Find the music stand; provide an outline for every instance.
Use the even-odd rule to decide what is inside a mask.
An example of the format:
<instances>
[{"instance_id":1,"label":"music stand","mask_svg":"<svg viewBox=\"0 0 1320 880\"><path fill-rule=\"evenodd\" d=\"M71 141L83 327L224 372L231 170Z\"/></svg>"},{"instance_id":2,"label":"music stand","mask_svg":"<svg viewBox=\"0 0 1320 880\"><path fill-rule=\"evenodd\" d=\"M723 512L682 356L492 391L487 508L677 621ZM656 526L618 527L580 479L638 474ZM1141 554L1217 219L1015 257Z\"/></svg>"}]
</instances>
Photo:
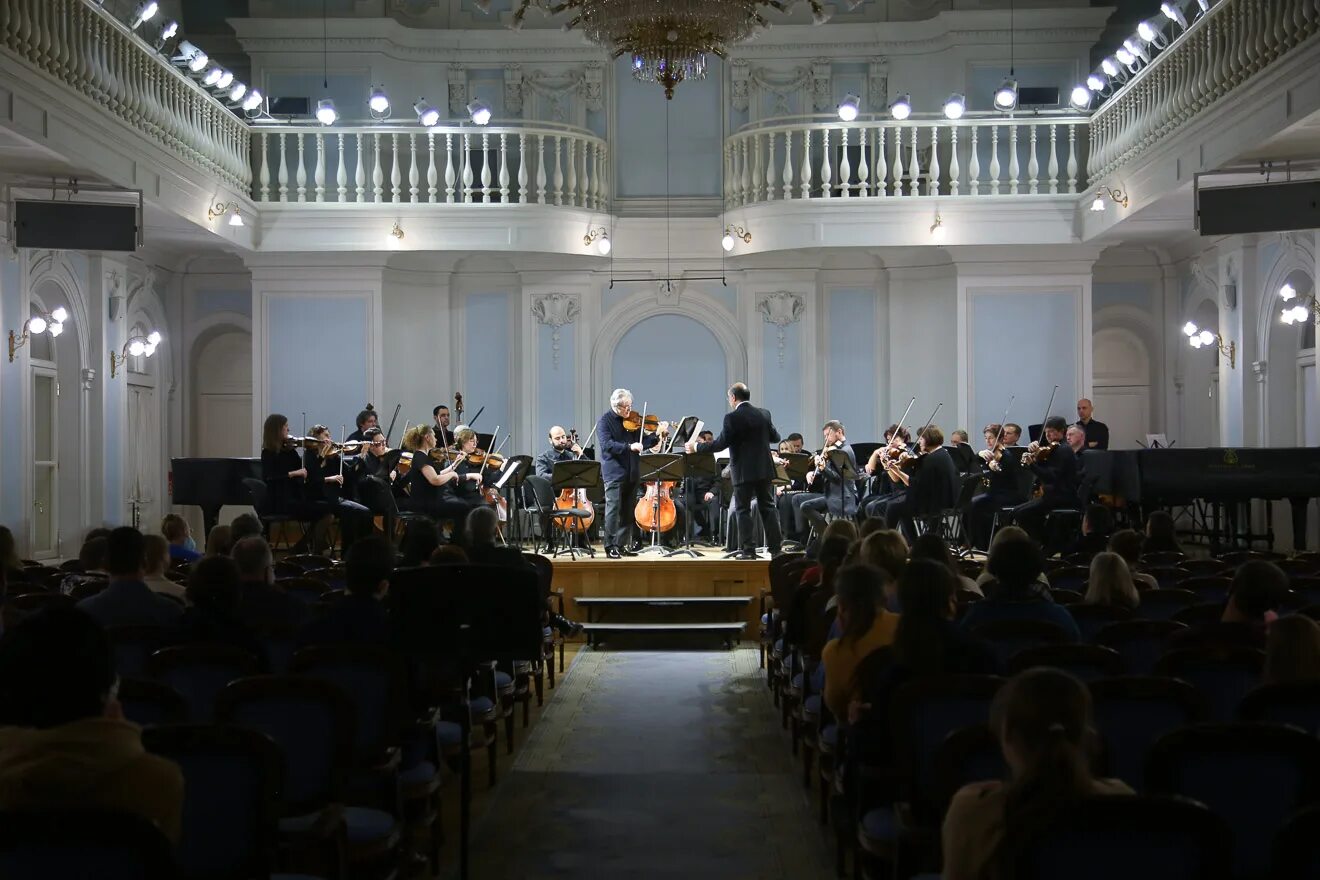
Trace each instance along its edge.
<instances>
[{"instance_id":1,"label":"music stand","mask_svg":"<svg viewBox=\"0 0 1320 880\"><path fill-rule=\"evenodd\" d=\"M698 436L703 427L703 423L695 416L687 416L682 419L677 427L671 432L669 442L666 447L665 452L671 452L682 449L688 441Z\"/></svg>"},{"instance_id":2,"label":"music stand","mask_svg":"<svg viewBox=\"0 0 1320 880\"><path fill-rule=\"evenodd\" d=\"M695 558L700 558L702 554L694 549L694 515L696 504L705 502L695 500L694 481L703 478L718 478L721 469L717 463L714 454L709 452L684 453L682 465L685 473L684 490L685 508L685 521L684 536L679 545L666 553L666 557L685 554Z\"/></svg>"},{"instance_id":3,"label":"music stand","mask_svg":"<svg viewBox=\"0 0 1320 880\"><path fill-rule=\"evenodd\" d=\"M567 489L573 490L598 488L602 485L600 462L584 458L554 462L551 481L554 496ZM571 558L575 560L578 549L572 539L574 533L565 527L568 538L567 543ZM581 550L594 559L595 554L588 541ZM554 516L549 519L550 539L554 534ZM557 557L563 551L557 544L552 556ZM585 536L585 527L581 533Z\"/></svg>"},{"instance_id":4,"label":"music stand","mask_svg":"<svg viewBox=\"0 0 1320 880\"><path fill-rule=\"evenodd\" d=\"M784 467L785 476L791 483L804 480L807 473L813 469L814 465L813 456L808 453L787 453L780 456L786 460Z\"/></svg>"},{"instance_id":5,"label":"music stand","mask_svg":"<svg viewBox=\"0 0 1320 880\"><path fill-rule=\"evenodd\" d=\"M667 453L649 453L640 455L641 483L680 482L684 477L683 454ZM668 552L660 545L659 538L661 533L658 527L659 497L657 485L656 499L651 503L656 519L655 528L651 529L651 544L642 549L642 553L653 551L664 553Z\"/></svg>"},{"instance_id":6,"label":"music stand","mask_svg":"<svg viewBox=\"0 0 1320 880\"><path fill-rule=\"evenodd\" d=\"M521 486L525 479L526 465L530 463L530 456L519 456L506 459L499 477L492 485L497 491L504 494L506 489L512 489L516 490L506 494L513 496L513 502L508 511L508 519L511 533L518 529L517 518L517 501ZM515 535L514 539L522 549L522 541ZM507 545L508 541L500 533L501 540Z\"/></svg>"}]
</instances>

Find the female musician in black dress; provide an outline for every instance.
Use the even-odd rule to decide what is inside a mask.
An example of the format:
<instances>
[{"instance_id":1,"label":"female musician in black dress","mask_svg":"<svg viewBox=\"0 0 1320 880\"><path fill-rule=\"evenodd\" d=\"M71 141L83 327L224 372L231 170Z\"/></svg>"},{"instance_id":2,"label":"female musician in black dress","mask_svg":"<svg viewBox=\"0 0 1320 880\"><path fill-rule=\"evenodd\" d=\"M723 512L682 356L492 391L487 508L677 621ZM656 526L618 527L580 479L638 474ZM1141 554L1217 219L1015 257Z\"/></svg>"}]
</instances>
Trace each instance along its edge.
<instances>
[{"instance_id":1,"label":"female musician in black dress","mask_svg":"<svg viewBox=\"0 0 1320 880\"><path fill-rule=\"evenodd\" d=\"M270 513L284 515L312 524L311 528L294 547L294 552L318 551L325 545L327 529L331 520L329 505L324 501L309 498L306 491L307 471L294 444L289 443L288 419L280 414L269 414L264 423L261 459L263 479L267 487L267 506Z\"/></svg>"},{"instance_id":2,"label":"female musician in black dress","mask_svg":"<svg viewBox=\"0 0 1320 880\"><path fill-rule=\"evenodd\" d=\"M371 532L371 513L366 507L345 497L344 487L345 475L341 466L341 454L333 444L329 428L315 424L308 435L319 443L318 448L303 450L303 462L307 475L305 483L305 494L308 500L324 502L339 520L341 536L341 552L345 553L357 538Z\"/></svg>"},{"instance_id":3,"label":"female musician in black dress","mask_svg":"<svg viewBox=\"0 0 1320 880\"><path fill-rule=\"evenodd\" d=\"M456 543L461 542L467 513L482 502L480 494L481 471L473 469L462 473L457 466L437 462L430 454L436 447L436 440L431 425L419 425L410 429L405 436L404 445L414 450L412 465L404 479L409 493L405 505L407 510L439 518L452 518L454 525L450 540ZM469 434L475 448L475 433L460 431L458 435Z\"/></svg>"}]
</instances>

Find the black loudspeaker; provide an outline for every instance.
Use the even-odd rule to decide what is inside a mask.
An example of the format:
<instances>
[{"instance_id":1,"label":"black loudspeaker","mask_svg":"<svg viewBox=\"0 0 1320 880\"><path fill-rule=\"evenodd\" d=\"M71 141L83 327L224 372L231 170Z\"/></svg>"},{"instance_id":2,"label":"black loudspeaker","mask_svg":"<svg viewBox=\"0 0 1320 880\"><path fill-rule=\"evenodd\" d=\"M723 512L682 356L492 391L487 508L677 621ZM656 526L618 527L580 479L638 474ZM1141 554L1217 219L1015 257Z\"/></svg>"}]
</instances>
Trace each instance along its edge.
<instances>
[{"instance_id":1,"label":"black loudspeaker","mask_svg":"<svg viewBox=\"0 0 1320 880\"><path fill-rule=\"evenodd\" d=\"M35 201L17 200L14 205L16 247L29 248L88 251L136 251L138 244L138 207L131 205L82 203L62 201Z\"/></svg>"},{"instance_id":2,"label":"black loudspeaker","mask_svg":"<svg viewBox=\"0 0 1320 880\"><path fill-rule=\"evenodd\" d=\"M1198 187L1196 191L1195 224L1202 236L1278 231L1320 229L1320 180L1301 181L1207 188Z\"/></svg>"}]
</instances>

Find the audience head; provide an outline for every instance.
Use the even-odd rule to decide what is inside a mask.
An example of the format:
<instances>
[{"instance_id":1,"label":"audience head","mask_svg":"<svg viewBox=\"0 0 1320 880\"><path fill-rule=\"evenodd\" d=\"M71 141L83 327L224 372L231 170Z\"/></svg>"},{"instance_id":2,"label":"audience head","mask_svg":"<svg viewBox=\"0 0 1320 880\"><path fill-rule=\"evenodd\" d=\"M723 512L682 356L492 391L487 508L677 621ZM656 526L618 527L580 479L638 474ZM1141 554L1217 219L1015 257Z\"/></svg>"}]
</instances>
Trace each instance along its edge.
<instances>
[{"instance_id":1,"label":"audience head","mask_svg":"<svg viewBox=\"0 0 1320 880\"><path fill-rule=\"evenodd\" d=\"M136 529L127 526L115 528L107 539L106 569L112 578L133 579L141 580L144 574L145 548L144 536Z\"/></svg>"},{"instance_id":2,"label":"audience head","mask_svg":"<svg viewBox=\"0 0 1320 880\"><path fill-rule=\"evenodd\" d=\"M821 537L822 546L827 539L838 537L847 538L850 542L858 539L858 526L852 519L839 519L828 523Z\"/></svg>"},{"instance_id":3,"label":"audience head","mask_svg":"<svg viewBox=\"0 0 1320 880\"><path fill-rule=\"evenodd\" d=\"M1011 776L1005 813L1008 823L1029 811L1050 809L1063 799L1089 793L1091 786L1089 759L1091 715L1091 697L1085 685L1070 674L1056 669L1034 668L1016 675L999 690L991 707L991 726L998 737Z\"/></svg>"},{"instance_id":4,"label":"audience head","mask_svg":"<svg viewBox=\"0 0 1320 880\"><path fill-rule=\"evenodd\" d=\"M110 645L104 632L94 619L79 609L54 607L40 611L22 620L0 640L0 725L46 729L85 719L101 717L120 717L115 692L116 679Z\"/></svg>"},{"instance_id":5,"label":"audience head","mask_svg":"<svg viewBox=\"0 0 1320 880\"><path fill-rule=\"evenodd\" d=\"M955 580L959 580L961 574L947 545L943 539L934 533L926 533L916 538L912 544L909 555L909 561L915 561L919 559L933 561L943 566L954 576Z\"/></svg>"},{"instance_id":6,"label":"audience head","mask_svg":"<svg viewBox=\"0 0 1320 880\"><path fill-rule=\"evenodd\" d=\"M431 554L429 560L430 565L460 564L467 563L469 559L466 552L461 546L454 544L448 544L437 547Z\"/></svg>"},{"instance_id":7,"label":"audience head","mask_svg":"<svg viewBox=\"0 0 1320 880\"><path fill-rule=\"evenodd\" d=\"M112 530L107 527L95 527L89 530L84 537L84 542L92 540L96 538L108 538Z\"/></svg>"},{"instance_id":8,"label":"audience head","mask_svg":"<svg viewBox=\"0 0 1320 880\"><path fill-rule=\"evenodd\" d=\"M466 525L469 546L473 547L490 546L494 544L499 524L498 515L494 509L484 504L471 510L467 516Z\"/></svg>"},{"instance_id":9,"label":"audience head","mask_svg":"<svg viewBox=\"0 0 1320 880\"><path fill-rule=\"evenodd\" d=\"M1292 614L1274 621L1269 627L1263 681L1267 684L1272 684L1299 681L1312 681L1320 679L1320 624L1301 614Z\"/></svg>"},{"instance_id":10,"label":"audience head","mask_svg":"<svg viewBox=\"0 0 1320 880\"><path fill-rule=\"evenodd\" d=\"M197 561L191 568L186 589L186 597L193 606L219 612L228 616L236 613L240 601L241 579L238 565L233 559L226 556L210 556Z\"/></svg>"},{"instance_id":11,"label":"audience head","mask_svg":"<svg viewBox=\"0 0 1320 880\"><path fill-rule=\"evenodd\" d=\"M402 546L403 554L402 564L406 566L420 565L430 558L441 542L440 528L438 524L434 525L424 522L420 522L410 526Z\"/></svg>"},{"instance_id":12,"label":"audience head","mask_svg":"<svg viewBox=\"0 0 1320 880\"><path fill-rule=\"evenodd\" d=\"M1278 566L1269 561L1253 560L1242 564L1234 575L1228 601L1223 618L1224 622L1261 623L1265 621L1267 613L1276 610L1286 597L1290 588L1288 577Z\"/></svg>"},{"instance_id":13,"label":"audience head","mask_svg":"<svg viewBox=\"0 0 1320 880\"><path fill-rule=\"evenodd\" d=\"M234 541L231 525L218 524L212 528L207 538L204 556L228 556L232 549Z\"/></svg>"},{"instance_id":14,"label":"audience head","mask_svg":"<svg viewBox=\"0 0 1320 880\"><path fill-rule=\"evenodd\" d=\"M1127 564L1119 554L1112 552L1102 552L1095 555L1091 561L1087 588L1084 600L1086 604L1115 606L1133 609L1139 605L1140 599Z\"/></svg>"},{"instance_id":15,"label":"audience head","mask_svg":"<svg viewBox=\"0 0 1320 880\"><path fill-rule=\"evenodd\" d=\"M1082 528L1084 534L1090 534L1102 536L1107 536L1113 531L1113 515L1109 507L1099 504L1091 504L1087 506L1084 516Z\"/></svg>"},{"instance_id":16,"label":"audience head","mask_svg":"<svg viewBox=\"0 0 1320 880\"><path fill-rule=\"evenodd\" d=\"M942 658L940 628L956 616L958 580L945 565L936 560L912 558L898 582L898 595L902 610L895 635L894 650L897 659L907 668L914 671L935 672L940 670Z\"/></svg>"},{"instance_id":17,"label":"audience head","mask_svg":"<svg viewBox=\"0 0 1320 880\"><path fill-rule=\"evenodd\" d=\"M822 540L817 559L822 571L821 585L828 587L832 586L834 578L847 559L848 553L852 543L850 539L840 536L833 536Z\"/></svg>"},{"instance_id":18,"label":"audience head","mask_svg":"<svg viewBox=\"0 0 1320 880\"><path fill-rule=\"evenodd\" d=\"M897 530L882 529L873 533L862 541L861 560L866 563L877 567L884 571L891 582L898 581L908 561L909 549L901 534Z\"/></svg>"},{"instance_id":19,"label":"audience head","mask_svg":"<svg viewBox=\"0 0 1320 880\"><path fill-rule=\"evenodd\" d=\"M17 553L15 540L12 532L8 527L0 526L0 571L16 571L22 568L21 561Z\"/></svg>"},{"instance_id":20,"label":"audience head","mask_svg":"<svg viewBox=\"0 0 1320 880\"><path fill-rule=\"evenodd\" d=\"M1108 550L1121 556L1128 565L1130 571L1137 566L1141 554L1143 539L1139 533L1131 529L1123 529L1113 533L1110 537L1108 543Z\"/></svg>"},{"instance_id":21,"label":"audience head","mask_svg":"<svg viewBox=\"0 0 1320 880\"><path fill-rule=\"evenodd\" d=\"M870 516L863 520L858 529L858 540L863 541L871 535L888 527L884 517Z\"/></svg>"},{"instance_id":22,"label":"audience head","mask_svg":"<svg viewBox=\"0 0 1320 880\"><path fill-rule=\"evenodd\" d=\"M230 526L232 544L230 550L246 537L261 536L265 533L260 520L255 514L245 513L235 517Z\"/></svg>"},{"instance_id":23,"label":"audience head","mask_svg":"<svg viewBox=\"0 0 1320 880\"><path fill-rule=\"evenodd\" d=\"M177 514L168 514L162 519L160 532L170 544L179 545L184 544L189 536L189 528L185 519Z\"/></svg>"},{"instance_id":24,"label":"audience head","mask_svg":"<svg viewBox=\"0 0 1320 880\"><path fill-rule=\"evenodd\" d=\"M395 560L394 550L389 541L379 535L356 541L347 553L345 564L348 591L356 596L377 598L384 595L388 587Z\"/></svg>"},{"instance_id":25,"label":"audience head","mask_svg":"<svg viewBox=\"0 0 1320 880\"><path fill-rule=\"evenodd\" d=\"M884 579L884 573L872 566L861 564L840 567L834 579L834 589L837 600L836 606L841 632L841 641L853 642L863 637L870 630L883 603L881 587Z\"/></svg>"},{"instance_id":26,"label":"audience head","mask_svg":"<svg viewBox=\"0 0 1320 880\"><path fill-rule=\"evenodd\" d=\"M81 569L85 572L98 572L105 571L108 548L108 538L104 536L96 536L86 540L80 549L79 562Z\"/></svg>"},{"instance_id":27,"label":"audience head","mask_svg":"<svg viewBox=\"0 0 1320 880\"><path fill-rule=\"evenodd\" d=\"M270 584L274 582L273 557L269 544L261 536L248 536L235 543L232 553L232 557L237 566L241 580L245 582L258 582Z\"/></svg>"},{"instance_id":28,"label":"audience head","mask_svg":"<svg viewBox=\"0 0 1320 880\"><path fill-rule=\"evenodd\" d=\"M1174 519L1168 511L1158 510L1150 513L1147 518L1145 531L1148 547L1152 547L1158 550L1178 550L1178 545Z\"/></svg>"},{"instance_id":29,"label":"audience head","mask_svg":"<svg viewBox=\"0 0 1320 880\"><path fill-rule=\"evenodd\" d=\"M987 562L987 570L997 583L997 593L1012 592L1021 592L1029 590L1043 570L1043 560L1040 548L1029 537L1022 540L997 540L990 550Z\"/></svg>"},{"instance_id":30,"label":"audience head","mask_svg":"<svg viewBox=\"0 0 1320 880\"><path fill-rule=\"evenodd\" d=\"M146 575L156 577L163 576L169 564L169 544L162 535L145 535L144 540L144 570Z\"/></svg>"}]
</instances>

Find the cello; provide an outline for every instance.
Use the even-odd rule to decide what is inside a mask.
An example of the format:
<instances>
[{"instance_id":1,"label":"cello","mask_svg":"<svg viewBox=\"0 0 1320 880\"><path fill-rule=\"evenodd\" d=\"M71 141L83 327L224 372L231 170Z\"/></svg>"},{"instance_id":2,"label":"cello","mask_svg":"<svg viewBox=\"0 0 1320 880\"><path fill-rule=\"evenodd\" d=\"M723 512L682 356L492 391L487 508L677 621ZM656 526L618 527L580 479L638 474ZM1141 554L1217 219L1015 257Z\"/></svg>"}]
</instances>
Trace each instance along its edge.
<instances>
[{"instance_id":1,"label":"cello","mask_svg":"<svg viewBox=\"0 0 1320 880\"><path fill-rule=\"evenodd\" d=\"M677 509L671 493L676 484L672 481L655 481L647 484L646 490L635 506L634 514L636 526L643 531L662 534L674 528L677 522ZM662 437L667 435L669 423L660 421L654 414L647 417L644 404L640 419L631 417L624 422L625 429L632 430L632 426L637 426L640 441L645 431L652 430L660 433Z\"/></svg>"},{"instance_id":2,"label":"cello","mask_svg":"<svg viewBox=\"0 0 1320 880\"><path fill-rule=\"evenodd\" d=\"M586 517L552 517L553 526L575 536L586 533L594 521L595 515L593 503L586 497L586 490L564 488L555 498L553 506L556 511L580 510L586 513ZM577 445L578 439L576 429L570 429L570 436L573 444ZM579 447L579 451L573 460L580 460L585 453L585 447ZM595 426L587 440L589 446L595 431Z\"/></svg>"}]
</instances>

